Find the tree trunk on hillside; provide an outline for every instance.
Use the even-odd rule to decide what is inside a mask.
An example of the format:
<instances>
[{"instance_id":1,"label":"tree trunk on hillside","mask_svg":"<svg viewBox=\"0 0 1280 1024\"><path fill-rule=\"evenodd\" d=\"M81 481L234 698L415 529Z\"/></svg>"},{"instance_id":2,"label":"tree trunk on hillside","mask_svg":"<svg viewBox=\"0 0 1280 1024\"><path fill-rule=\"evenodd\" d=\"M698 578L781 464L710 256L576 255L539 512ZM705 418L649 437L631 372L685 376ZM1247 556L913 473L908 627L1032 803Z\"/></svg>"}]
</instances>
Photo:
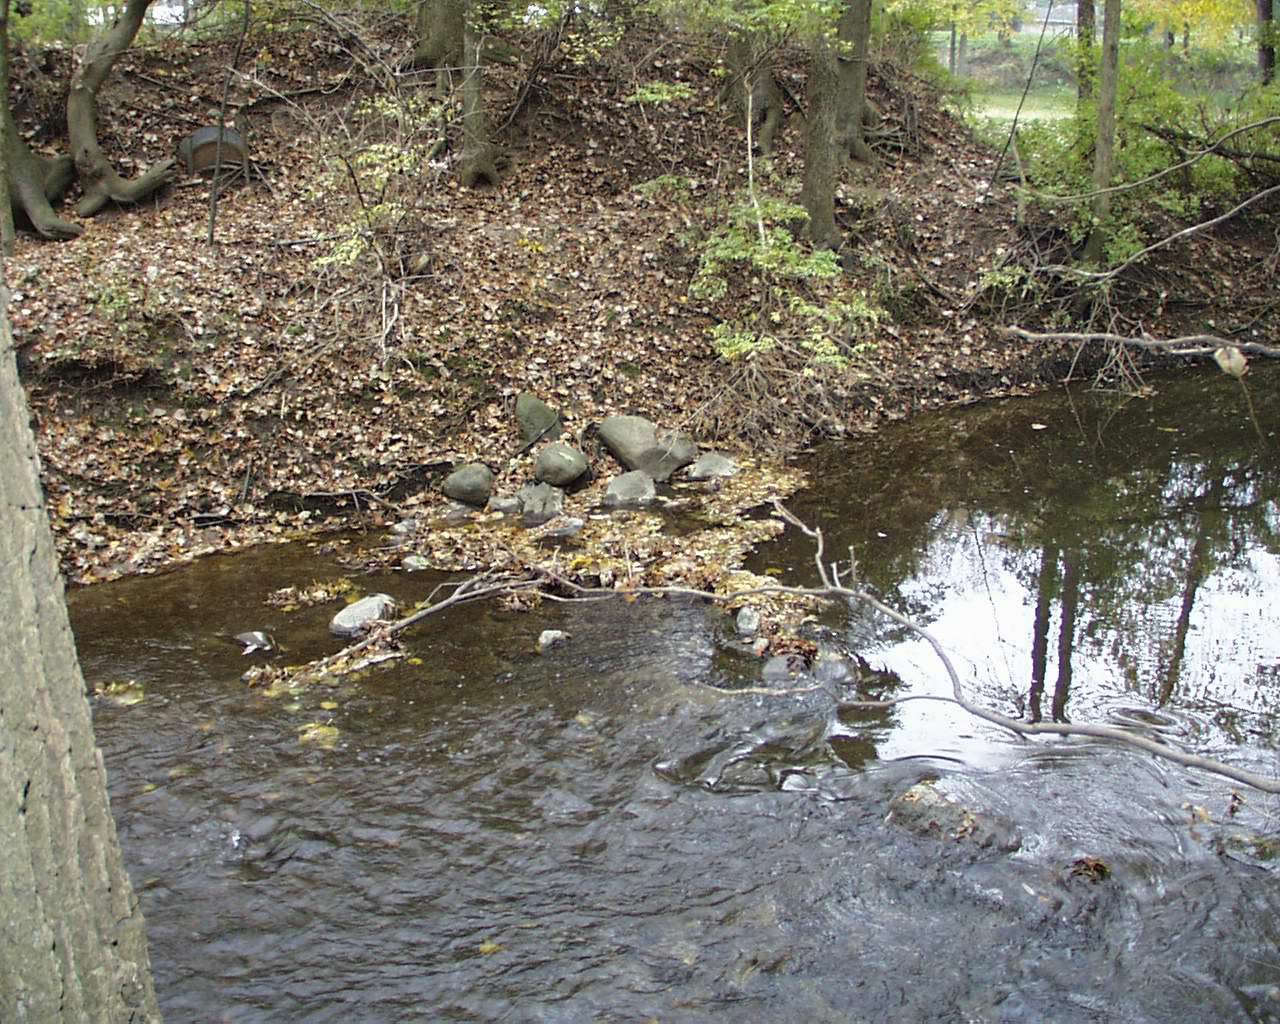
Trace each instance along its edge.
<instances>
[{"instance_id":1,"label":"tree trunk on hillside","mask_svg":"<svg viewBox=\"0 0 1280 1024\"><path fill-rule=\"evenodd\" d=\"M1092 98L1093 90L1094 69L1093 49L1096 39L1096 14L1094 0L1081 0L1077 5L1076 37L1077 57L1077 91L1078 101L1082 103Z\"/></svg>"},{"instance_id":2,"label":"tree trunk on hillside","mask_svg":"<svg viewBox=\"0 0 1280 1024\"><path fill-rule=\"evenodd\" d=\"M60 202L74 177L74 164L69 156L50 157L33 153L19 134L7 104L0 109L4 135L3 152L11 210L15 209L23 213L34 229L43 237L63 240L77 237L83 231L82 226L60 219L52 205Z\"/></svg>"},{"instance_id":3,"label":"tree trunk on hillside","mask_svg":"<svg viewBox=\"0 0 1280 1024\"><path fill-rule=\"evenodd\" d=\"M0 1020L41 1022L159 1022L143 920L123 864L107 796L103 762L95 742L38 477L38 458L17 370L7 313L8 292L0 283L0 515L4 524L0 537L0 655Z\"/></svg>"},{"instance_id":4,"label":"tree trunk on hillside","mask_svg":"<svg viewBox=\"0 0 1280 1024\"><path fill-rule=\"evenodd\" d=\"M150 195L169 180L174 162L170 159L158 162L137 179L127 180L118 175L102 151L97 139L97 94L119 56L131 45L152 0L128 0L121 16L90 42L82 59L72 76L67 105L68 132L71 148L83 195L75 210L82 216L90 216L100 210L107 202L134 203Z\"/></svg>"},{"instance_id":5,"label":"tree trunk on hillside","mask_svg":"<svg viewBox=\"0 0 1280 1024\"><path fill-rule=\"evenodd\" d=\"M865 139L864 128L868 112L866 89L868 70L872 7L873 0L846 0L838 24L839 56L839 109L838 114L842 143L848 155L859 162L870 163L875 159Z\"/></svg>"},{"instance_id":6,"label":"tree trunk on hillside","mask_svg":"<svg viewBox=\"0 0 1280 1024\"><path fill-rule=\"evenodd\" d=\"M1104 20L1097 109L1097 126L1092 181L1096 193L1092 203L1093 224L1084 251L1084 261L1095 265L1101 263L1107 235L1106 222L1110 214L1111 196L1106 190L1110 188L1114 171L1115 113L1118 83L1119 40L1121 27L1121 0L1106 0L1104 8Z\"/></svg>"},{"instance_id":7,"label":"tree trunk on hillside","mask_svg":"<svg viewBox=\"0 0 1280 1024\"><path fill-rule=\"evenodd\" d=\"M481 183L496 185L499 179L495 163L495 148L489 138L484 91L482 53L484 36L474 11L469 10L464 21L462 97L462 123L463 145L459 170L459 179L465 187L475 187Z\"/></svg>"},{"instance_id":8,"label":"tree trunk on hillside","mask_svg":"<svg viewBox=\"0 0 1280 1024\"><path fill-rule=\"evenodd\" d=\"M783 119L783 96L772 69L758 44L757 38L749 34L735 34L730 39L726 62L731 73L722 98L745 118L749 114L752 120L751 126L762 157L771 157L775 137Z\"/></svg>"},{"instance_id":9,"label":"tree trunk on hillside","mask_svg":"<svg viewBox=\"0 0 1280 1024\"><path fill-rule=\"evenodd\" d=\"M1274 9L1273 0L1257 0L1258 42L1258 62L1260 82L1264 86L1272 84L1275 74L1276 55L1273 34L1274 28Z\"/></svg>"},{"instance_id":10,"label":"tree trunk on hillside","mask_svg":"<svg viewBox=\"0 0 1280 1024\"><path fill-rule=\"evenodd\" d=\"M12 255L15 238L15 227L8 175L0 172L0 276L2 276L2 261ZM9 94L9 66L8 43L9 0L0 0L0 95L7 98ZM0 166L7 168L10 162L7 156L12 128L10 118L0 116Z\"/></svg>"},{"instance_id":11,"label":"tree trunk on hillside","mask_svg":"<svg viewBox=\"0 0 1280 1024\"><path fill-rule=\"evenodd\" d=\"M439 68L447 78L448 69L460 68L463 62L463 42L466 0L420 0L416 14L416 45L412 58L412 66L420 68Z\"/></svg>"},{"instance_id":12,"label":"tree trunk on hillside","mask_svg":"<svg viewBox=\"0 0 1280 1024\"><path fill-rule=\"evenodd\" d=\"M834 193L841 149L839 132L840 98L840 74L835 44L823 34L812 42L807 92L808 104L808 126L801 203L808 214L807 234L815 244L836 247L840 239L834 218Z\"/></svg>"}]
</instances>

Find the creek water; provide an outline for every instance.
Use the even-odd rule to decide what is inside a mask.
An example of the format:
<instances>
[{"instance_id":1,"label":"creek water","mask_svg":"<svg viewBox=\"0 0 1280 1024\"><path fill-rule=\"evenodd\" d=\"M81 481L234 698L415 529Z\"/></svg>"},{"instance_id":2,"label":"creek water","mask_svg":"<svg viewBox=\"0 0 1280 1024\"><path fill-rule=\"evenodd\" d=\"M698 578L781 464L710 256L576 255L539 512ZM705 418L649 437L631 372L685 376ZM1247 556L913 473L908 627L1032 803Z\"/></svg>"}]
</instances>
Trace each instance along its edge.
<instances>
[{"instance_id":1,"label":"creek water","mask_svg":"<svg viewBox=\"0 0 1280 1024\"><path fill-rule=\"evenodd\" d=\"M272 698L238 681L247 663L225 635L265 627L297 662L340 646L324 631L332 606L285 615L262 604L270 590L343 573L327 546L315 543L206 560L169 575L71 592L72 620L90 684L135 678L147 695L133 707L95 699L95 720L127 862L144 906L160 998L168 1021L983 1021L1280 1021L1280 894L1272 861L1280 801L1112 744L1079 740L1020 741L932 701L872 713L849 708L850 687L762 694L759 663L734 648L729 617L701 605L667 600L548 606L522 615L482 604L455 609L410 635L411 661L289 698ZM1280 607L1280 374L1249 375L1261 440L1234 381L1208 376L1160 384L1155 398L1129 401L1075 392L927 417L814 455L816 486L792 506L827 536L828 552L854 552L865 585L939 635L972 695L1009 715L1108 722L1269 774L1279 774ZM917 638L863 610L835 608L813 625L824 644L865 662L862 689L880 696L948 692L943 669ZM906 829L888 813L896 796L928 779L1008 840L987 844ZM812 548L792 531L757 554L755 568L813 583ZM436 582L418 575L359 581L416 601ZM339 729L331 748L300 742L300 729L317 720ZM531 652L542 628L565 629L571 641L539 657Z\"/></svg>"}]
</instances>

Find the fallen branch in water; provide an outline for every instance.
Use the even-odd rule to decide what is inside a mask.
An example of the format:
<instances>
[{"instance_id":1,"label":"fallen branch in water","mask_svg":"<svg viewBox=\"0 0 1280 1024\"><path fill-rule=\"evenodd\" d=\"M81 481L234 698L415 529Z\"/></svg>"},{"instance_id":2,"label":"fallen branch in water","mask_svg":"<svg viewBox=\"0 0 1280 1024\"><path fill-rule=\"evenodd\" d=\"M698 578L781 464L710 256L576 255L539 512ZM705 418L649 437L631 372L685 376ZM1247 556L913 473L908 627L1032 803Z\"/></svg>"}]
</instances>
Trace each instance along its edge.
<instances>
[{"instance_id":1,"label":"fallen branch in water","mask_svg":"<svg viewBox=\"0 0 1280 1024\"><path fill-rule=\"evenodd\" d=\"M1045 342L1062 341L1083 343L1098 342L1136 348L1179 357L1214 357L1219 350L1235 348L1242 353L1268 358L1280 358L1280 347L1256 342L1235 341L1208 334L1197 334L1168 339L1159 339L1148 336L1137 337L1108 332L1032 332L1013 325L1001 329L1003 334L1033 342Z\"/></svg>"},{"instance_id":2,"label":"fallen branch in water","mask_svg":"<svg viewBox=\"0 0 1280 1024\"><path fill-rule=\"evenodd\" d=\"M1112 741L1188 767L1212 773L1267 793L1280 793L1280 780L1195 754L1188 754L1116 726L1051 722L1028 723L999 713L969 700L954 664L939 641L928 630L865 591L845 584L844 577L853 578L857 569L851 554L845 570L837 561L827 562L822 530L808 526L775 499L776 513L815 543L814 560L821 583L820 587L764 586L724 593L677 586L614 588L588 586L548 570L537 570L525 575L482 574L459 582L439 584L416 611L398 620L378 625L368 636L333 655L290 672L293 678L313 681L326 675L345 674L400 655L387 649L397 635L413 625L459 604L524 592L534 592L553 600L570 601L629 598L641 595L689 597L723 605L750 596L786 595L818 601L842 600L851 605L863 603L927 641L944 668L951 685L952 695L909 695L894 699L844 702L846 706L872 710L889 708L912 701L931 700L957 705L972 716L1024 738L1037 735L1080 736ZM823 688L816 685L783 690L754 687L725 693L801 693ZM434 597L448 588L452 592L438 602Z\"/></svg>"},{"instance_id":3,"label":"fallen branch in water","mask_svg":"<svg viewBox=\"0 0 1280 1024\"><path fill-rule=\"evenodd\" d=\"M957 671L940 642L928 631L906 616L881 602L864 590L848 588L842 584L838 562L825 563L824 540L820 529L810 528L778 503L779 514L816 543L815 561L823 586L819 591L827 596L865 604L913 632L928 643L944 667L952 686L952 698L940 698L954 703L973 716L1024 737L1034 735L1085 736L1118 742L1185 766L1210 772L1268 793L1280 793L1280 779L1265 776L1199 755L1185 753L1117 727L1091 724L1049 723L1028 723L1003 715L970 701L966 696ZM868 702L881 707L898 701ZM852 558L848 572L853 573Z\"/></svg>"}]
</instances>

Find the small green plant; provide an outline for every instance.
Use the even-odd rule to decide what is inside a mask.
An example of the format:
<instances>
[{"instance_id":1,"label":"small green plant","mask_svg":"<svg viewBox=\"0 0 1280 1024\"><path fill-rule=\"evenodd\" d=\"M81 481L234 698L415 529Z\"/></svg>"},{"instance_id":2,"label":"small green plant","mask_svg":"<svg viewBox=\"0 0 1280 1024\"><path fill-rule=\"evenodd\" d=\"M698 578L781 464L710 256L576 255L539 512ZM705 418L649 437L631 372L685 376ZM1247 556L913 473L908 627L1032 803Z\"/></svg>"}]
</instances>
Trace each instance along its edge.
<instances>
[{"instance_id":1,"label":"small green plant","mask_svg":"<svg viewBox=\"0 0 1280 1024\"><path fill-rule=\"evenodd\" d=\"M681 82L650 81L639 86L625 101L630 104L664 105L680 100L692 98L693 90L688 84Z\"/></svg>"},{"instance_id":2,"label":"small green plant","mask_svg":"<svg viewBox=\"0 0 1280 1024\"><path fill-rule=\"evenodd\" d=\"M798 239L794 229L806 222L805 210L783 199L766 197L733 204L723 222L699 244L698 266L689 289L691 297L709 303L730 299L738 312L710 329L713 347L722 358L731 361L777 350L790 352L800 360L802 373L817 367L846 369L852 356L868 347L867 336L881 316L863 295L844 286L835 252L814 249Z\"/></svg>"}]
</instances>

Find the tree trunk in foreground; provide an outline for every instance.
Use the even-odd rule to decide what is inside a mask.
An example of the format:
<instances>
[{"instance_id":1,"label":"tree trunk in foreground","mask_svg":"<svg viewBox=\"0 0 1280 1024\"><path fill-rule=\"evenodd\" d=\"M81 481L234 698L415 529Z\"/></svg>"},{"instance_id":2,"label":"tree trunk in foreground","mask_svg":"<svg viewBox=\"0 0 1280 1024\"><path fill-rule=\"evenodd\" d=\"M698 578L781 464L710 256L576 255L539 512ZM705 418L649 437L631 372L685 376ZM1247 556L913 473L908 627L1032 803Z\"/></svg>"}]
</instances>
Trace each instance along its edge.
<instances>
[{"instance_id":1,"label":"tree trunk in foreground","mask_svg":"<svg viewBox=\"0 0 1280 1024\"><path fill-rule=\"evenodd\" d=\"M95 741L38 478L38 458L18 375L7 314L8 290L0 287L0 547L0 1020L40 1022L159 1022L143 920L123 864L108 800L103 762Z\"/></svg>"},{"instance_id":2,"label":"tree trunk in foreground","mask_svg":"<svg viewBox=\"0 0 1280 1024\"><path fill-rule=\"evenodd\" d=\"M1121 0L1105 0L1103 35L1099 80L1096 139L1092 180L1096 194L1092 204L1093 224L1084 251L1084 261L1096 265L1102 261L1107 234L1106 222L1110 214L1111 196L1106 190L1111 187L1114 170L1115 111L1118 82L1119 39L1121 27Z\"/></svg>"},{"instance_id":3,"label":"tree trunk in foreground","mask_svg":"<svg viewBox=\"0 0 1280 1024\"><path fill-rule=\"evenodd\" d=\"M73 158L84 196L75 208L80 216L89 216L99 211L107 202L134 203L152 194L169 179L174 162L170 159L156 163L137 179L127 180L118 175L102 151L97 138L97 94L118 58L131 45L152 0L127 0L124 10L115 21L92 40L72 76L67 105L68 130Z\"/></svg>"},{"instance_id":4,"label":"tree trunk in foreground","mask_svg":"<svg viewBox=\"0 0 1280 1024\"><path fill-rule=\"evenodd\" d=\"M807 235L817 245L836 246L840 240L834 217L834 194L840 154L839 121L839 71L835 45L831 39L824 35L816 38L811 45L810 65L808 75L808 125L801 202L808 215Z\"/></svg>"}]
</instances>

